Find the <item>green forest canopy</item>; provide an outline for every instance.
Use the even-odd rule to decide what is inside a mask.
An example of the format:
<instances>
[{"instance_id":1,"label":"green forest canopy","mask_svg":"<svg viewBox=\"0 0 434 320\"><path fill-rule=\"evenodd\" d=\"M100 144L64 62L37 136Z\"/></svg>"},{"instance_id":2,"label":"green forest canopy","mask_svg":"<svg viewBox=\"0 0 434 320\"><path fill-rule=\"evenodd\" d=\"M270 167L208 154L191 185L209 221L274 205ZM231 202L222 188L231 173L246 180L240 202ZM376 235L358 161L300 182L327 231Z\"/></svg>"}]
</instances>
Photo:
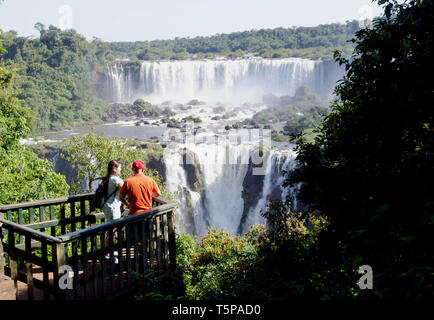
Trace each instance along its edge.
<instances>
[{"instance_id":1,"label":"green forest canopy","mask_svg":"<svg viewBox=\"0 0 434 320\"><path fill-rule=\"evenodd\" d=\"M66 183L64 176L56 173L52 170L52 164L48 160L40 159L28 146L20 144L19 140L28 137L32 130L31 124L31 120L34 114L30 109L22 105L22 101L17 98L17 93L13 86L15 79L16 79L14 69L9 67L0 66L0 205L58 197L67 195L69 187Z\"/></svg>"},{"instance_id":2,"label":"green forest canopy","mask_svg":"<svg viewBox=\"0 0 434 320\"><path fill-rule=\"evenodd\" d=\"M216 55L235 57L248 53L267 58L279 58L293 56L309 58L319 58L332 59L334 49L342 49L349 54L353 48L348 42L359 28L359 21L353 20L343 24L337 23L317 26L252 30L227 34L219 34L207 37L179 38L172 40L162 40L127 42L110 42L110 49L118 56L142 60L165 59L182 59L195 57L212 57Z\"/></svg>"}]
</instances>

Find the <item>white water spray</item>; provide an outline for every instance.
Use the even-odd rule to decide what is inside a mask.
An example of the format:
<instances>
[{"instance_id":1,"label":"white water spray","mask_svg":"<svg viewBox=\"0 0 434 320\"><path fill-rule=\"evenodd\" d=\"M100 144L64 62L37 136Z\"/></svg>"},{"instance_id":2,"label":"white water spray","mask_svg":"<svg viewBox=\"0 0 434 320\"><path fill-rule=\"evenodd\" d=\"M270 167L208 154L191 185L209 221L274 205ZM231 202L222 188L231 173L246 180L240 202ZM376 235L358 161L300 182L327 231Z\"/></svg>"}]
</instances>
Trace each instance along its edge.
<instances>
[{"instance_id":1,"label":"white water spray","mask_svg":"<svg viewBox=\"0 0 434 320\"><path fill-rule=\"evenodd\" d=\"M311 91L324 98L328 98L337 79L342 75L342 71L337 65L326 72L327 64L321 61L298 58L288 58L284 59L250 59L228 60L195 60L173 61L145 61L141 63L139 74L135 71L114 65L108 65L108 83L112 96L107 98L115 102L131 102L138 98L143 98L153 103L160 103L167 100L185 102L194 98L212 102L220 101L234 103L242 103L246 101L261 101L263 95L269 93L277 95L294 95L296 89L304 85L309 87Z\"/></svg>"}]
</instances>

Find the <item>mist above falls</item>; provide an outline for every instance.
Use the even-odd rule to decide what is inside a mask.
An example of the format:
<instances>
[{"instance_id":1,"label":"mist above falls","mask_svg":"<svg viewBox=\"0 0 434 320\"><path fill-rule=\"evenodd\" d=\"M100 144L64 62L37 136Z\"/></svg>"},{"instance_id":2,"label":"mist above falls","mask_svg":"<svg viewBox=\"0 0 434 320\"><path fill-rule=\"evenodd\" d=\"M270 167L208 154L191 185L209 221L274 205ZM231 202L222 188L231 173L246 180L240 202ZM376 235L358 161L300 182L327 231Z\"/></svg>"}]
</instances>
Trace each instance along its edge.
<instances>
[{"instance_id":1,"label":"mist above falls","mask_svg":"<svg viewBox=\"0 0 434 320\"><path fill-rule=\"evenodd\" d=\"M139 66L120 62L107 66L107 74L106 85L107 91L106 98L113 102L132 102L138 98L142 98L152 103L159 103L166 101L184 102L193 99L198 99L211 103L219 102L239 105L247 101L252 102L262 101L263 95L271 93L278 96L287 95L294 95L297 88L301 86L308 86L310 91L319 95L322 99L326 100L330 98L336 81L343 75L343 69L333 62L328 62L298 58L272 59L252 59L224 60L195 60L173 61L142 61Z\"/></svg>"}]
</instances>

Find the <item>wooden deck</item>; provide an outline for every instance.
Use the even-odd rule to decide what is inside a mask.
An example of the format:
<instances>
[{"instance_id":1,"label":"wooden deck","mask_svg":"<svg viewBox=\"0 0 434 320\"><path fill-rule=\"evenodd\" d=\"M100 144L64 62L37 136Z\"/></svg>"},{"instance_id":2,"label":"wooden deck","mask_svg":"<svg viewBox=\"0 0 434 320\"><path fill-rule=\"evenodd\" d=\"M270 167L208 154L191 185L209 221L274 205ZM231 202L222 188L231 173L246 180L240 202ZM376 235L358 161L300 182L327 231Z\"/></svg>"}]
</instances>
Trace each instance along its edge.
<instances>
[{"instance_id":1,"label":"wooden deck","mask_svg":"<svg viewBox=\"0 0 434 320\"><path fill-rule=\"evenodd\" d=\"M0 218L0 232L2 249L8 258L3 260L4 280L0 280L0 300L67 299L75 300L90 299L115 299L131 293L138 276L152 270L157 273L167 272L175 268L175 238L173 216L174 205L163 199L155 199L156 207L143 215L131 216L105 223L97 223L97 216L85 212L91 207L84 202L91 199L91 195L52 201L35 202L39 215L36 215L35 207L28 204L0 207L0 213L6 214L8 220ZM66 289L60 285L65 280L63 266L69 267L72 289ZM105 259L106 254L111 254L118 250L118 264L112 259ZM44 213L50 214L49 219L44 218ZM58 210L53 209L53 205L60 205ZM24 208L28 210L28 217L23 212ZM66 209L65 203L69 203L69 210ZM80 216L75 215L76 211L81 212ZM56 212L61 216L56 220ZM27 224L17 224L26 220ZM47 211L43 206L50 206Z\"/></svg>"},{"instance_id":2,"label":"wooden deck","mask_svg":"<svg viewBox=\"0 0 434 320\"><path fill-rule=\"evenodd\" d=\"M33 296L29 296L28 284L22 281L17 281L16 288L15 287L14 280L8 276L4 276L4 280L0 282L0 300L45 300L44 291L35 287L33 290ZM128 270L125 269L120 272L119 265L126 265L127 259L126 255L127 253L125 248L121 254L118 253L118 260L122 259L121 263L115 264L115 270L116 272L113 278L114 282L113 281L114 286L110 287L112 280L110 276L106 276L105 281L109 295L106 297L112 299L120 298L124 295L129 293L129 290L125 290L128 286ZM87 265L88 273L90 278L94 278L94 273L95 271L100 274L102 273L102 267L104 266L106 270L105 274L109 274L110 265L110 261L105 259L103 265L101 264L101 260L97 260L97 268L94 270L92 266L93 259L89 259ZM31 272L34 280L43 281L43 271L41 267L37 266L32 266ZM103 288L102 281L95 287L93 285L90 293L90 297L99 297L98 292L102 292ZM74 290L69 294L72 296L84 296L85 294L83 285L81 285L77 294ZM25 267L18 270L18 277L23 279L26 277L27 271ZM49 284L54 286L54 276L52 271L48 273ZM83 279L84 273L83 266L81 263L78 270L79 277ZM130 254L130 258L133 265L135 264L134 257L134 250L131 250ZM54 300L55 296L51 293L48 298L50 300ZM74 273L70 272L69 276L72 280ZM154 258L154 264L157 265L157 258ZM150 263L149 258L147 262L148 266ZM91 291L96 289L97 292Z\"/></svg>"}]
</instances>

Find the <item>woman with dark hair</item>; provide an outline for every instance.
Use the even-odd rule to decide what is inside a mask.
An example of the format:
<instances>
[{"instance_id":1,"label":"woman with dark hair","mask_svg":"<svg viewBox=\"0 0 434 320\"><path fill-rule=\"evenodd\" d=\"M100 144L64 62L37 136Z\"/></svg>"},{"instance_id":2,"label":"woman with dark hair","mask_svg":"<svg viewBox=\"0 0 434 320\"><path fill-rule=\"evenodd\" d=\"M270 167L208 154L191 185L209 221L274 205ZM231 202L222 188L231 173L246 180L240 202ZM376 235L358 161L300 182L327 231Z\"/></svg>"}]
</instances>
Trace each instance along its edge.
<instances>
[{"instance_id":1,"label":"woman with dark hair","mask_svg":"<svg viewBox=\"0 0 434 320\"><path fill-rule=\"evenodd\" d=\"M108 191L107 195L109 196L104 205L102 209L105 215L106 221L110 221L121 217L121 202L119 198L120 187L121 188L123 184L123 180L119 177L121 170L121 164L115 160L111 160L108 165L107 176L103 178L108 182Z\"/></svg>"},{"instance_id":2,"label":"woman with dark hair","mask_svg":"<svg viewBox=\"0 0 434 320\"><path fill-rule=\"evenodd\" d=\"M108 165L107 176L103 178L104 182L108 182L108 193L107 191L108 198L104 204L102 210L105 215L105 220L108 221L121 218L121 202L119 198L120 190L123 184L123 180L119 177L121 170L121 164L115 160L111 160ZM118 252L114 250L114 263L117 264L118 262ZM105 241L107 247L109 239L107 232ZM106 259L110 259L110 255L106 254Z\"/></svg>"}]
</instances>

